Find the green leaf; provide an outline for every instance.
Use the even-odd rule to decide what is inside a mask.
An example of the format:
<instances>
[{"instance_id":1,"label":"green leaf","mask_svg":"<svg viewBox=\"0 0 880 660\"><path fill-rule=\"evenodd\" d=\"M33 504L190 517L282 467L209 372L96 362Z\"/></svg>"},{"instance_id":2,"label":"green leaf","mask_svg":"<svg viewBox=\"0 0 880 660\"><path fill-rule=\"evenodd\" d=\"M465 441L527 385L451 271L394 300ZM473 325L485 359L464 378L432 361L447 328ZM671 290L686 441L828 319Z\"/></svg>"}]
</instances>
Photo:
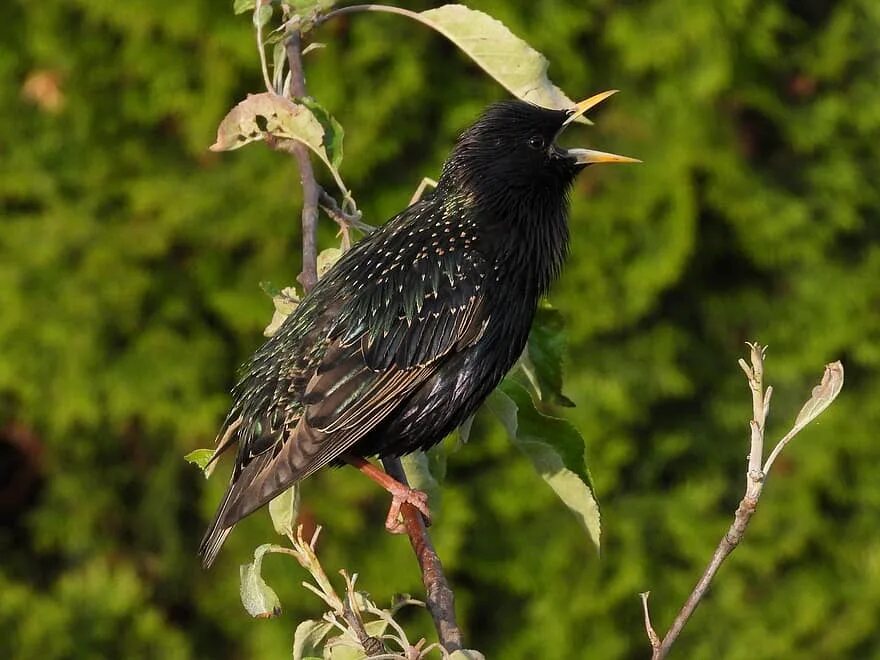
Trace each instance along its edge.
<instances>
[{"instance_id":1,"label":"green leaf","mask_svg":"<svg viewBox=\"0 0 880 660\"><path fill-rule=\"evenodd\" d=\"M343 146L344 130L339 122L321 105L314 99L310 97L304 97L297 100L310 109L320 123L324 130L323 146L326 150L332 164L337 170L340 166L343 158Z\"/></svg>"},{"instance_id":2,"label":"green leaf","mask_svg":"<svg viewBox=\"0 0 880 660\"><path fill-rule=\"evenodd\" d=\"M270 501L269 506L269 512L275 531L282 536L293 536L298 516L300 497L299 484L294 485Z\"/></svg>"},{"instance_id":3,"label":"green leaf","mask_svg":"<svg viewBox=\"0 0 880 660\"><path fill-rule=\"evenodd\" d=\"M208 475L207 470L208 464L215 452L214 450L201 448L190 452L184 456L185 460L199 467L205 473L206 479Z\"/></svg>"},{"instance_id":4,"label":"green leaf","mask_svg":"<svg viewBox=\"0 0 880 660\"><path fill-rule=\"evenodd\" d=\"M584 460L584 441L577 431L568 421L541 414L535 407L527 391L515 382L507 379L488 397L487 406L501 422L513 444L529 458L536 470L579 520L596 546L600 546L601 529L599 508L592 491L592 485Z\"/></svg>"},{"instance_id":5,"label":"green leaf","mask_svg":"<svg viewBox=\"0 0 880 660\"><path fill-rule=\"evenodd\" d=\"M256 5L256 0L234 0L233 5L233 10L235 14L240 14L248 11L252 11Z\"/></svg>"},{"instance_id":6,"label":"green leaf","mask_svg":"<svg viewBox=\"0 0 880 660\"><path fill-rule=\"evenodd\" d=\"M429 498L429 504L433 513L438 514L440 505L440 490L439 483L431 471L429 456L423 451L416 451L400 458L408 481L411 488L425 492Z\"/></svg>"},{"instance_id":7,"label":"green leaf","mask_svg":"<svg viewBox=\"0 0 880 660\"><path fill-rule=\"evenodd\" d=\"M560 312L546 304L538 308L521 364L538 393L541 401L574 408L574 403L562 393L563 381L563 360L567 346L564 318Z\"/></svg>"},{"instance_id":8,"label":"green leaf","mask_svg":"<svg viewBox=\"0 0 880 660\"><path fill-rule=\"evenodd\" d=\"M325 621L307 620L298 625L295 632L293 648L293 660L323 660L324 656L322 651L324 638L334 629L333 625Z\"/></svg>"},{"instance_id":9,"label":"green leaf","mask_svg":"<svg viewBox=\"0 0 880 660\"><path fill-rule=\"evenodd\" d=\"M271 4L263 4L253 13L253 24L257 29L264 27L271 19L274 10Z\"/></svg>"},{"instance_id":10,"label":"green leaf","mask_svg":"<svg viewBox=\"0 0 880 660\"><path fill-rule=\"evenodd\" d=\"M281 615L281 605L278 596L265 582L261 576L261 565L264 555L272 549L272 544L265 544L258 547L254 553L254 562L240 566L240 595L243 606L250 615L256 618L272 618Z\"/></svg>"},{"instance_id":11,"label":"green leaf","mask_svg":"<svg viewBox=\"0 0 880 660\"><path fill-rule=\"evenodd\" d=\"M330 126L329 134L317 116L303 103L297 103L273 93L265 92L250 95L228 112L218 127L216 141L209 149L213 151L226 151L236 149L256 141L265 140L267 136L283 140L296 140L306 145L321 159L331 172L339 188L348 195L335 163L341 161L341 128L333 128L335 120L324 118ZM327 151L325 140L333 153Z\"/></svg>"},{"instance_id":12,"label":"green leaf","mask_svg":"<svg viewBox=\"0 0 880 660\"><path fill-rule=\"evenodd\" d=\"M513 33L500 21L482 12L457 4L451 4L427 11L407 13L411 17L436 30L448 38L484 70L518 98L546 107L560 109L572 107L575 103L547 78L548 62L546 58Z\"/></svg>"}]
</instances>

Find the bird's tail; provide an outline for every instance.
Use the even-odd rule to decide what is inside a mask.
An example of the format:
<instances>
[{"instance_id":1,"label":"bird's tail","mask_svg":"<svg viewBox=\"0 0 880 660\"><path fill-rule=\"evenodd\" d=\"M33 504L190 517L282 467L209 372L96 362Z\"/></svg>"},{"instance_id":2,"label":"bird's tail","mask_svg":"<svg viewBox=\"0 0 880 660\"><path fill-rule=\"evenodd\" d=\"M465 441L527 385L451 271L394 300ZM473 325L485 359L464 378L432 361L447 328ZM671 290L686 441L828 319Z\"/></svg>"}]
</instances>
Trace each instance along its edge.
<instances>
[{"instance_id":1,"label":"bird's tail","mask_svg":"<svg viewBox=\"0 0 880 660\"><path fill-rule=\"evenodd\" d=\"M201 541L198 553L202 560L202 565L204 569L210 568L227 537L235 525L224 526L223 521L226 513L233 499L233 489L230 487L227 491L221 504L218 509L212 522Z\"/></svg>"}]
</instances>

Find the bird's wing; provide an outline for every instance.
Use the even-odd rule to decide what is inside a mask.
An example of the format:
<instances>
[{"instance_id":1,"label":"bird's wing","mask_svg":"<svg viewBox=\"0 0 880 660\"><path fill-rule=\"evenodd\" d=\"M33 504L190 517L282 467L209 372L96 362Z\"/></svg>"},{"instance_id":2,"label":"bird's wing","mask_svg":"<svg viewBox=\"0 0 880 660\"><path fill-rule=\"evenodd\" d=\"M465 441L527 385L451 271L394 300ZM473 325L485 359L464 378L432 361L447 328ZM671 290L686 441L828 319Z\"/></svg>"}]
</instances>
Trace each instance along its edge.
<instances>
[{"instance_id":1,"label":"bird's wing","mask_svg":"<svg viewBox=\"0 0 880 660\"><path fill-rule=\"evenodd\" d=\"M252 457L230 489L234 491L220 522L223 527L230 526L292 485L342 456L433 374L448 356L478 341L489 320L480 290L487 271L479 255L469 254L452 259L444 255L423 258L398 269L400 274L371 287L340 312L336 329L328 336L329 343L301 396L302 405L291 432L281 437L273 446Z\"/></svg>"}]
</instances>

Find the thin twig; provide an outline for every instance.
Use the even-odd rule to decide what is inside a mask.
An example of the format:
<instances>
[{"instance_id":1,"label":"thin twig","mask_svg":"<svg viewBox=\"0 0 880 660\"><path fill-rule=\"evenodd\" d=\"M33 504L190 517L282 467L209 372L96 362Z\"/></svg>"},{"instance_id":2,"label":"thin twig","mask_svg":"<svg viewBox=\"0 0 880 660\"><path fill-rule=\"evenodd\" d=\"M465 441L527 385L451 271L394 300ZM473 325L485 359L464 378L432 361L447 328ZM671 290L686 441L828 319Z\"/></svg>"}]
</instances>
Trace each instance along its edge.
<instances>
[{"instance_id":1,"label":"thin twig","mask_svg":"<svg viewBox=\"0 0 880 660\"><path fill-rule=\"evenodd\" d=\"M454 595L446 579L442 565L429 536L421 513L410 504L405 503L400 507L405 527L420 567L426 592L426 604L434 620L441 645L449 652L462 649L462 636L456 621L454 606ZM406 476L400 460L396 458L387 458L382 461L386 472L400 483L407 484Z\"/></svg>"},{"instance_id":2,"label":"thin twig","mask_svg":"<svg viewBox=\"0 0 880 660\"><path fill-rule=\"evenodd\" d=\"M298 278L306 293L311 290L317 281L317 231L319 188L310 159L308 147L297 141L292 146L292 151L298 163L303 194L302 223L302 271ZM293 28L287 36L286 51L291 77L290 93L294 97L302 98L306 96L305 80L301 54L301 36L298 28Z\"/></svg>"},{"instance_id":3,"label":"thin twig","mask_svg":"<svg viewBox=\"0 0 880 660\"><path fill-rule=\"evenodd\" d=\"M769 472L775 459L790 440L833 402L842 388L844 379L843 366L839 361L827 365L820 384L813 389L810 399L805 403L792 428L778 443L762 467L761 462L763 454L765 425L773 389L768 386L765 391L763 384L763 363L766 347L750 343L750 364L741 359L739 364L748 379L752 397L753 418L750 422L750 451L748 462L746 491L735 513L734 520L721 540L703 574L675 619L664 639L660 643L650 623L647 593L641 594L645 618L646 631L652 646L652 660L661 660L666 657L687 622L704 596L722 563L741 541L755 511Z\"/></svg>"},{"instance_id":4,"label":"thin twig","mask_svg":"<svg viewBox=\"0 0 880 660\"><path fill-rule=\"evenodd\" d=\"M656 652L661 645L661 641L654 628L651 619L648 603L650 592L639 593L643 606L644 624L647 635L651 644L652 648Z\"/></svg>"},{"instance_id":5,"label":"thin twig","mask_svg":"<svg viewBox=\"0 0 880 660\"><path fill-rule=\"evenodd\" d=\"M348 213L341 208L333 197L323 189L320 189L319 198L319 203L322 210L339 226L343 241L343 251L348 250L351 246L350 230L353 228L358 230L365 234L369 233L375 228L361 220L362 215L359 210L352 213Z\"/></svg>"}]
</instances>

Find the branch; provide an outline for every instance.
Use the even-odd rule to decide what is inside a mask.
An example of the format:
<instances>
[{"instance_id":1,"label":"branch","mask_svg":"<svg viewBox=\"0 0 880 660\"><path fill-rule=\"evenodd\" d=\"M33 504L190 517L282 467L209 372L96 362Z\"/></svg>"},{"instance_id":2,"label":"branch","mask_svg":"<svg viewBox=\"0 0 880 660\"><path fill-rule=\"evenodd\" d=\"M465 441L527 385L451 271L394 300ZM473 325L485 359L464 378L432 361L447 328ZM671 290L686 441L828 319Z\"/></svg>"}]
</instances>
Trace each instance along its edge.
<instances>
[{"instance_id":1,"label":"branch","mask_svg":"<svg viewBox=\"0 0 880 660\"><path fill-rule=\"evenodd\" d=\"M435 623L441 645L449 652L462 649L462 636L456 622L454 608L454 595L446 580L440 560L432 544L420 513L409 504L404 504L401 509L406 529L418 561L426 591L426 603ZM302 226L303 232L303 269L298 279L307 293L317 281L317 260L316 237L317 214L319 202L325 210L339 225L345 238L350 227L368 231L373 228L360 222L361 217L346 213L340 209L332 197L322 191L315 178L307 147L298 141L288 146L298 162L303 192ZM291 25L285 45L290 73L290 95L294 98L307 97L301 50L301 33L298 26ZM399 459L385 459L384 464L388 473L402 483L406 484L406 477Z\"/></svg>"},{"instance_id":2,"label":"branch","mask_svg":"<svg viewBox=\"0 0 880 660\"><path fill-rule=\"evenodd\" d=\"M462 648L462 636L456 621L454 606L454 594L447 581L439 558L433 546L420 512L410 504L406 503L400 507L406 530L421 569L423 582L426 590L426 603L434 621L441 645L450 653ZM382 461L388 474L401 483L408 484L406 476L399 458L387 458Z\"/></svg>"},{"instance_id":3,"label":"branch","mask_svg":"<svg viewBox=\"0 0 880 660\"><path fill-rule=\"evenodd\" d=\"M691 616L705 595L715 575L723 562L741 541L755 511L764 486L766 477L775 459L790 440L829 405L839 393L843 383L843 368L840 361L827 365L821 383L813 390L812 395L802 409L792 429L780 441L771 453L762 469L765 424L773 387L763 388L763 360L767 348L750 342L750 364L740 359L739 364L746 375L752 395L753 418L750 422L750 452L748 460L746 491L735 513L734 520L721 540L703 574L679 612L668 632L661 642L651 624L648 602L648 592L641 594L645 620L645 629L652 647L652 660L664 660Z\"/></svg>"},{"instance_id":4,"label":"branch","mask_svg":"<svg viewBox=\"0 0 880 660\"><path fill-rule=\"evenodd\" d=\"M302 271L298 279L307 294L317 282L317 231L319 188L310 159L308 148L300 142L296 142L291 147L298 164L303 192L302 227ZM305 80L301 52L301 35L298 28L292 28L287 37L286 50L291 79L290 84L291 97L306 97Z\"/></svg>"}]
</instances>

